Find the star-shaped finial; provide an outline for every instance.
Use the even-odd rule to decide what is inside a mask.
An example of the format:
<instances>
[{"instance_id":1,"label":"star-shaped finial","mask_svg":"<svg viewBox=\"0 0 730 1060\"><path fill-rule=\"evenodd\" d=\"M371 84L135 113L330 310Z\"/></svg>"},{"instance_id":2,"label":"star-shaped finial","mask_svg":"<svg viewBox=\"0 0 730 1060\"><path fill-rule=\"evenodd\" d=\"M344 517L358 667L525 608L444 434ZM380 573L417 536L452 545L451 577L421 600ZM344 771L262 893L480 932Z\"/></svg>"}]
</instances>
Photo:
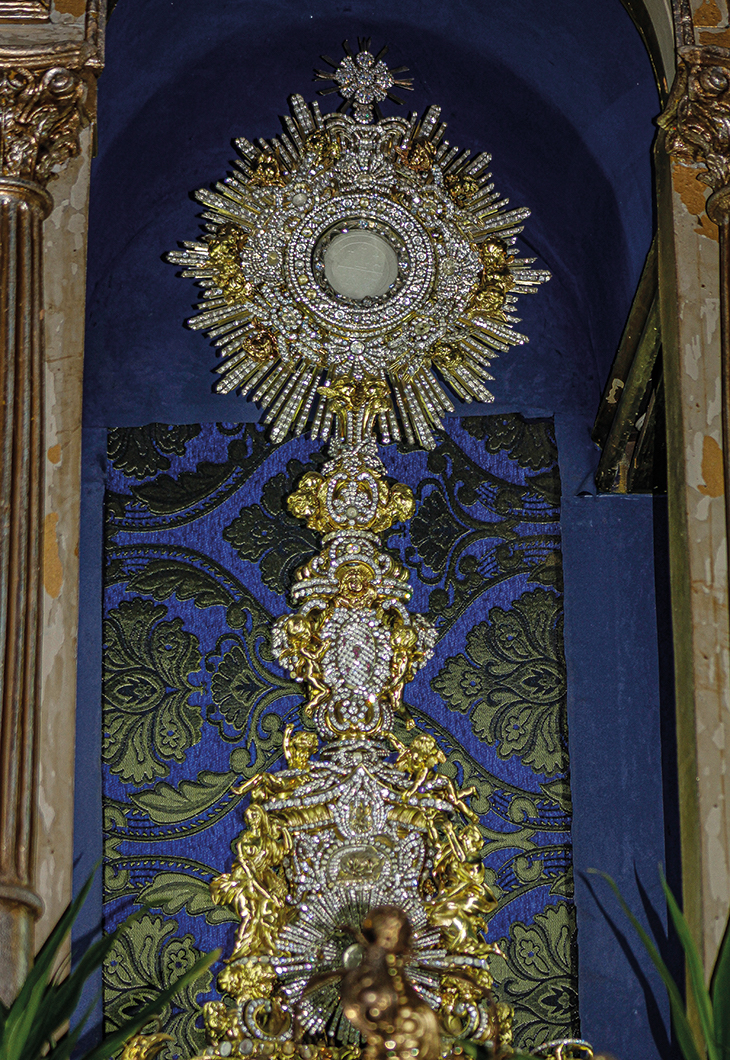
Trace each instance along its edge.
<instances>
[{"instance_id":1,"label":"star-shaped finial","mask_svg":"<svg viewBox=\"0 0 730 1060\"><path fill-rule=\"evenodd\" d=\"M382 116L378 104L387 97L398 104L405 102L390 91L396 85L407 90L412 90L412 78L404 79L393 76L407 72L407 67L389 69L382 59L389 49L385 45L375 57L370 50L371 38L358 38L359 51L354 55L347 40L342 44L347 56L338 64L327 56L320 56L335 72L315 70L316 79L336 82L334 86L320 91L320 96L337 92L344 98L339 110L351 109L355 120L361 123L369 123Z\"/></svg>"}]
</instances>

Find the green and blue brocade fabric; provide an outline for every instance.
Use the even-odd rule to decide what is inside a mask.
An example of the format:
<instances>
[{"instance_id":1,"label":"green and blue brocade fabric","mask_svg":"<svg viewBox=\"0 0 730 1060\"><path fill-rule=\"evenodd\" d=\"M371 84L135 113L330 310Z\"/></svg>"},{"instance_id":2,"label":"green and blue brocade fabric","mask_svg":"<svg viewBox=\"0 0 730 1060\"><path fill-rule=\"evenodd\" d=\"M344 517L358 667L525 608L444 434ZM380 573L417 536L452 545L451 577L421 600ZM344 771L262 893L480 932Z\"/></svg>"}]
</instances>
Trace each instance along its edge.
<instances>
[{"instance_id":1,"label":"green and blue brocade fabric","mask_svg":"<svg viewBox=\"0 0 730 1060\"><path fill-rule=\"evenodd\" d=\"M231 910L211 903L207 883L230 866L245 804L233 788L256 771L270 770L281 758L284 726L300 726L301 689L274 663L269 639L273 619L285 613L293 572L319 549L318 537L287 513L286 500L304 469L323 463L322 447L302 438L274 447L260 427L251 424L159 425L109 431L105 548L103 730L105 841L105 926L111 928L139 903L150 907L113 951L103 975L106 1022L113 1026L192 963L199 952L218 947L230 954L236 927ZM523 1047L578 1032L576 936L572 889L559 509L560 487L552 422L505 415L452 420L432 452L395 445L381 449L389 476L412 486L418 506L414 518L391 529L385 543L411 569L412 609L430 616L440 632L434 657L406 689L405 699L418 724L436 736L449 760L443 768L461 786L473 785L485 843L488 879L500 900L488 930L505 954L492 960L498 997L514 1006L517 1043ZM215 996L215 968L179 996L162 1017L176 1041L166 1055L188 1057L204 1045L199 1008Z\"/></svg>"}]
</instances>

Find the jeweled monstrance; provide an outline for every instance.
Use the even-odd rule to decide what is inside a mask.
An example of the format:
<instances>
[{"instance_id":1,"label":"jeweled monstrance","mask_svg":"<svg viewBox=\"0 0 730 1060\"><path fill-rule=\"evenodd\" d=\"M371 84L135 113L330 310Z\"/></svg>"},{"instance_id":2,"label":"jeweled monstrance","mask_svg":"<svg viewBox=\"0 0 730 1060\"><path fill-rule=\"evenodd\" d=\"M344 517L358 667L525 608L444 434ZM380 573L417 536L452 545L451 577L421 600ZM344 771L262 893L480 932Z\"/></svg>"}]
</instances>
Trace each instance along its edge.
<instances>
[{"instance_id":1,"label":"jeweled monstrance","mask_svg":"<svg viewBox=\"0 0 730 1060\"><path fill-rule=\"evenodd\" d=\"M274 623L273 653L306 690L302 729L285 733L286 770L258 775L238 791L251 794L233 866L210 884L214 901L232 907L239 919L234 948L217 980L222 998L204 1006L210 1056L345 1058L432 1060L451 1053L455 1039L509 1043L511 1013L492 999L485 917L495 908L481 859L483 843L469 795L438 770L445 758L435 740L403 713L403 688L431 656L437 632L423 616L409 612L408 572L381 544L381 534L414 513L414 499L407 485L389 482L375 443L405 439L431 449L442 414L452 410L444 385L462 400L490 401L488 367L496 354L526 339L513 330L516 295L531 292L550 275L517 256L513 244L529 209L506 209L487 172L490 157L448 146L437 106L409 118L381 116L378 105L395 86L410 87L362 42L327 76L344 100L338 111L329 114L293 95L281 135L270 141L238 140L237 174L196 196L206 207L203 237L168 257L202 285L205 299L190 326L207 331L223 356L218 391L238 391L264 406L274 441L307 431L329 443L329 458L320 471L307 471L288 500L290 511L322 535L322 551L297 571L291 595L296 610ZM411 739L403 743L392 730L399 714Z\"/></svg>"}]
</instances>

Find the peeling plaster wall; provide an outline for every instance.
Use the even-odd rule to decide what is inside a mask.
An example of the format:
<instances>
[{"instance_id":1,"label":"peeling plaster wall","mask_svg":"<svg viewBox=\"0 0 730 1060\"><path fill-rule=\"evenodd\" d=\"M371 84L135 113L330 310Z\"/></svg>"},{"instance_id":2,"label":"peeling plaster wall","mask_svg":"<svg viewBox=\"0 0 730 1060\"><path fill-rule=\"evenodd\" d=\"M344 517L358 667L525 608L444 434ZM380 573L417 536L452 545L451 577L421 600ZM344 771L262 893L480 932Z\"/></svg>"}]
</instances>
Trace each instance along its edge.
<instances>
[{"instance_id":1,"label":"peeling plaster wall","mask_svg":"<svg viewBox=\"0 0 730 1060\"><path fill-rule=\"evenodd\" d=\"M685 900L692 888L700 905L697 929L702 933L706 968L712 968L730 906L730 813L727 772L730 748L730 671L727 578L727 561L723 474L720 379L720 313L718 231L703 212L706 189L697 179L700 169L671 162L673 226L677 304L675 367L667 376L668 400L675 403L674 438L670 438L670 452L682 460L683 474L674 473L674 522L684 521L683 570L674 569L674 610L687 607L686 651L678 671L679 684L693 690L685 696L685 718L694 710L693 733L687 730L678 752L686 764L684 810L689 839L696 849L685 851ZM701 13L716 7L715 0L705 0ZM690 745L694 736L696 759Z\"/></svg>"},{"instance_id":2,"label":"peeling plaster wall","mask_svg":"<svg viewBox=\"0 0 730 1060\"><path fill-rule=\"evenodd\" d=\"M40 945L70 899L73 850L73 790L78 602L79 509L85 286L91 131L82 132L82 151L49 186L55 206L44 227L44 265L46 352L45 467L43 672L38 800L39 809L36 838L36 875L38 891L45 905L45 914L36 926L36 946Z\"/></svg>"}]
</instances>

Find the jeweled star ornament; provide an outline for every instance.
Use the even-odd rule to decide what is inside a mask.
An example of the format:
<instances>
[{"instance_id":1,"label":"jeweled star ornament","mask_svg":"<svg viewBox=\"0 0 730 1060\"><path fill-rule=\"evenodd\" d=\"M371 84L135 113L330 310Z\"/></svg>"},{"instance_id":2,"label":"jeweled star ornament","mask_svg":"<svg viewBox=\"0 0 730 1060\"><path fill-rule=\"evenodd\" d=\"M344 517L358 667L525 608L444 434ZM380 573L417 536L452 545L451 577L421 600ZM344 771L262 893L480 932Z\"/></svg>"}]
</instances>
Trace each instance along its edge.
<instances>
[{"instance_id":1,"label":"jeweled star ornament","mask_svg":"<svg viewBox=\"0 0 730 1060\"><path fill-rule=\"evenodd\" d=\"M223 359L217 391L238 391L264 406L274 442L310 428L313 437L328 438L336 412L333 401L340 383L384 386L376 425L384 442L403 438L431 449L434 444L432 430L453 407L443 384L463 401L491 402L489 364L497 354L528 340L512 328L517 295L534 292L550 273L530 267L535 259L519 259L514 244L529 208L507 209L508 199L500 199L487 169L491 156L449 146L438 106L429 107L423 116L375 118L373 108L397 81L381 59L365 48L336 67L332 78L353 116L337 112L323 115L317 103L307 104L301 96L293 95L282 133L270 141L238 139L237 173L195 195L204 206L205 234L167 257L203 286L203 301L189 326L208 332Z\"/></svg>"}]
</instances>

